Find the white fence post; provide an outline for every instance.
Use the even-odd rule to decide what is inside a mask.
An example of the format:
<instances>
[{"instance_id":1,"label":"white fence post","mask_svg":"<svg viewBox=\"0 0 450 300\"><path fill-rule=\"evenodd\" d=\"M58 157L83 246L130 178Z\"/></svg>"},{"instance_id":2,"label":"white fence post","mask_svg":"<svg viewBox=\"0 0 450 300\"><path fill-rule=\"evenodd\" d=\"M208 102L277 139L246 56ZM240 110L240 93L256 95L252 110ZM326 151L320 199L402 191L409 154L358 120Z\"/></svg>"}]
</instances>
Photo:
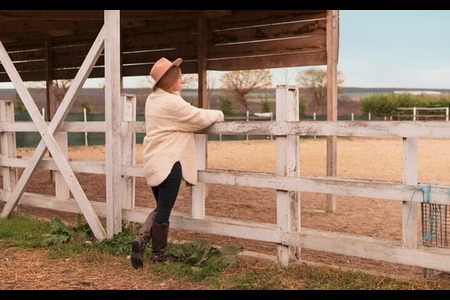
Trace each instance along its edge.
<instances>
[{"instance_id":1,"label":"white fence post","mask_svg":"<svg viewBox=\"0 0 450 300\"><path fill-rule=\"evenodd\" d=\"M298 177L300 173L299 154L299 135L288 135L286 136L278 136L276 139L276 171L278 176L294 177ZM282 232L296 232L300 231L300 196L298 191L281 190L277 190L277 224ZM294 86L286 86L282 85L277 87L276 92L276 121L299 121L299 115L298 111L299 105L299 95L298 88ZM300 248L282 245L277 246L277 255L279 264L283 266L287 266L290 259L300 259Z\"/></svg>"},{"instance_id":2,"label":"white fence post","mask_svg":"<svg viewBox=\"0 0 450 300\"><path fill-rule=\"evenodd\" d=\"M16 158L16 137L15 132L0 131L0 150L2 159L7 158ZM17 183L18 179L18 173L17 168L14 168L2 166L3 191L7 200L9 198ZM15 118L14 109L14 101L8 100L0 100L0 122L5 123L9 122L13 123Z\"/></svg>"},{"instance_id":3,"label":"white fence post","mask_svg":"<svg viewBox=\"0 0 450 300\"><path fill-rule=\"evenodd\" d=\"M87 112L86 108L83 108L84 120L85 124L87 121ZM88 135L87 131L84 132L85 140L85 146L88 146Z\"/></svg>"},{"instance_id":4,"label":"white fence post","mask_svg":"<svg viewBox=\"0 0 450 300\"><path fill-rule=\"evenodd\" d=\"M136 121L136 95L123 94L121 98L122 107L121 110L123 114L122 117L123 130L122 135L122 156L124 165L135 165L136 141L136 134L130 123ZM135 208L135 182L136 180L134 176L122 176L122 207L128 209Z\"/></svg>"}]
</instances>

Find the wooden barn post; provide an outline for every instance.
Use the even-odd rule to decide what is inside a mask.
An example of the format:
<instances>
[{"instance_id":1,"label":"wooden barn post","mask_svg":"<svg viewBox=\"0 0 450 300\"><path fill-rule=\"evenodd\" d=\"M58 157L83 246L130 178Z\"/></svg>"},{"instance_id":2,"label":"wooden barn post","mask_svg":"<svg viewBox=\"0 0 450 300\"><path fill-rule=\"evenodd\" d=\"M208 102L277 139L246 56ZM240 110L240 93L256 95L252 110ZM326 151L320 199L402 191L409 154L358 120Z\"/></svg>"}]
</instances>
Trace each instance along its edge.
<instances>
[{"instance_id":1,"label":"wooden barn post","mask_svg":"<svg viewBox=\"0 0 450 300\"><path fill-rule=\"evenodd\" d=\"M327 121L337 121L337 72L339 41L339 10L327 10L327 28L326 32L327 36L326 38L327 60ZM337 136L327 136L327 160L326 175L332 177L336 177L337 173ZM326 211L331 212L336 211L337 207L336 195L332 194L327 194Z\"/></svg>"},{"instance_id":2,"label":"wooden barn post","mask_svg":"<svg viewBox=\"0 0 450 300\"><path fill-rule=\"evenodd\" d=\"M121 171L122 167L121 136L121 86L121 76L120 17L120 10L105 10L104 15L106 32L105 41L105 49L104 53L105 59L105 126L106 170L106 203L107 225L107 236L110 237L122 231L122 188Z\"/></svg>"}]
</instances>

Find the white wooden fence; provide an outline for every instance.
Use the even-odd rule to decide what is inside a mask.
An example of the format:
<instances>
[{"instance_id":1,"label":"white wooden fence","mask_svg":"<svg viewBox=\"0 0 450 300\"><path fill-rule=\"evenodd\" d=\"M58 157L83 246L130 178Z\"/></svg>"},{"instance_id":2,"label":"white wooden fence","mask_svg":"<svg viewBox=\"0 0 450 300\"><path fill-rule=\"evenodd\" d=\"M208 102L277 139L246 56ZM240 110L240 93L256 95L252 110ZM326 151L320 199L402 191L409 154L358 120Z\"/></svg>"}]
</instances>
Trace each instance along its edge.
<instances>
[{"instance_id":1,"label":"white wooden fence","mask_svg":"<svg viewBox=\"0 0 450 300\"><path fill-rule=\"evenodd\" d=\"M419 210L417 204L423 201L421 194L416 192L422 188L418 181L418 138L450 138L450 123L437 121L424 122L394 121L298 121L298 88L289 86L278 86L276 93L276 121L230 122L219 123L196 135L198 154L199 184L191 189L191 213L174 212L171 218L171 227L194 231L273 243L277 244L277 257L281 266L288 266L290 259L295 259L302 248L329 252L450 272L450 248L424 247L418 237ZM303 177L299 175L299 136L376 137L398 137L403 139L403 182L355 180L330 177ZM390 201L401 201L403 210L402 227L402 240L389 240L337 232L318 230L301 227L300 212L301 192L309 192L380 199ZM104 217L108 220L118 215L122 218L108 222L119 223L123 221L143 222L151 210L141 207L136 207L134 199L135 178L144 176L142 165L135 164L135 132L145 132L144 122L137 122L135 118L135 97L131 95L122 95L120 128L115 130L120 133L120 160L108 168L103 161L67 161L73 172L95 173L111 176L107 170L114 170L120 174L122 184L115 186L113 204L88 200L97 217ZM206 168L206 152L207 134L272 135L276 137L277 174L215 170ZM206 184L219 184L272 189L276 190L276 200L277 223L259 223L209 216L206 210ZM0 201L6 202L1 217L9 217L8 204L17 182L17 168L26 168L30 160L16 157L15 131L36 131L36 125L31 122L14 122L14 109L11 101L0 101L0 120L1 164L4 188L0 191ZM20 204L74 213L84 212L79 207L86 204L69 198L70 194L66 182L53 158L44 158L38 167L56 171L56 197L24 192L20 198ZM107 122L64 122L55 136L62 153L68 153L67 132L107 132ZM450 187L436 183L431 192L430 202L450 206ZM115 233L109 230L108 235Z\"/></svg>"}]
</instances>

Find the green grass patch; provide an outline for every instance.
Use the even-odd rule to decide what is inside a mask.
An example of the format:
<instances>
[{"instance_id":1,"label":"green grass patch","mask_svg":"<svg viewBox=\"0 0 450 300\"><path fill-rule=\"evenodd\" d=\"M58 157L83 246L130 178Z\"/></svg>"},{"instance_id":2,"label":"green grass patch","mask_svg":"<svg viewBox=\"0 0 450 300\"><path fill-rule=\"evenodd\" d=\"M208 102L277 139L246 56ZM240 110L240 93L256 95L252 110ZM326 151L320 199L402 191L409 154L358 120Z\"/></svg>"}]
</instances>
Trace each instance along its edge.
<instances>
[{"instance_id":1,"label":"green grass patch","mask_svg":"<svg viewBox=\"0 0 450 300\"><path fill-rule=\"evenodd\" d=\"M293 264L285 269L275 264L254 258L240 257L241 248L232 246L216 247L207 241L197 240L192 242L180 243L169 243L167 250L181 259L176 262L150 263L149 257L151 246L147 247L146 260L143 271L162 279L178 280L185 283L189 282L202 287L208 287L212 289L231 290L383 290L450 289L450 280L425 279L408 281L395 279L391 277L370 275L362 272L344 271L333 268L313 266L302 264ZM123 231L113 237L98 242L94 237L88 226L82 222L80 217L75 225L70 227L56 218L47 221L25 216L6 219L0 219L0 249L20 247L25 248L40 248L47 249L50 258L68 258L82 255L84 261L91 263L94 269L103 264L113 255L127 259L131 252L131 242L137 233L139 225L128 224L123 226Z\"/></svg>"}]
</instances>

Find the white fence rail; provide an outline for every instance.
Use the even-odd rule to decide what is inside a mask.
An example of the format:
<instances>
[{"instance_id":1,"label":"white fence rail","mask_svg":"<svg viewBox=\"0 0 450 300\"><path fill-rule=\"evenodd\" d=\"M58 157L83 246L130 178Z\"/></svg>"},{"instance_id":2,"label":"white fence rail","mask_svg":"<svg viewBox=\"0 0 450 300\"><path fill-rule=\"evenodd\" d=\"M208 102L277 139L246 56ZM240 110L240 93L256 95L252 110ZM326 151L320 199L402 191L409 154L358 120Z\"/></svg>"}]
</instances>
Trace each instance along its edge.
<instances>
[{"instance_id":1,"label":"white fence rail","mask_svg":"<svg viewBox=\"0 0 450 300\"><path fill-rule=\"evenodd\" d=\"M450 272L450 248L424 247L418 237L419 214L417 204L424 201L422 194L417 192L424 188L417 182L418 164L418 138L450 139L450 123L437 121L424 122L420 121L297 121L298 90L293 87L277 87L277 121L234 121L215 124L197 135L199 176L199 185L191 189L191 213L174 212L171 218L171 225L175 228L267 242L276 243L278 260L281 265L286 266L300 248L305 248ZM356 180L328 177L307 177L297 174L301 163L298 158L298 136L379 137L401 138L403 142L403 182ZM338 232L333 232L300 227L299 210L302 192L309 192L377 199L402 202L402 240L389 240ZM259 135L272 135L276 137L277 147L277 174L216 170L205 168L206 137L207 133L214 134ZM276 190L277 223L260 223L210 216L206 208L206 184L218 184L258 188L267 188ZM122 150L127 161L117 162L124 184L117 188L121 189L121 199L117 199L122 207L122 221L144 222L150 210L142 207L136 207L134 201L134 178L143 177L143 166L134 162L135 142L131 136L145 132L145 124L124 116L121 122ZM14 110L10 101L0 101L0 119L1 163L3 182L3 188L0 192L0 201L7 202L17 181L17 169L27 167L27 159L16 157L14 133L20 131L36 131L36 126L31 122L14 122ZM76 201L67 201L67 189L63 180L55 182L64 193L50 196L25 192L21 197L20 204L80 214L80 209ZM106 132L106 122L67 122L62 124L58 135L70 132ZM68 161L72 171L107 175L104 161ZM450 186L436 182L432 187L430 202L450 206ZM89 199L98 217L110 217L105 203ZM57 165L52 158L45 158L38 167L59 172ZM123 96L123 101L132 106L129 96ZM62 143L67 143L67 139L57 139Z\"/></svg>"}]
</instances>

